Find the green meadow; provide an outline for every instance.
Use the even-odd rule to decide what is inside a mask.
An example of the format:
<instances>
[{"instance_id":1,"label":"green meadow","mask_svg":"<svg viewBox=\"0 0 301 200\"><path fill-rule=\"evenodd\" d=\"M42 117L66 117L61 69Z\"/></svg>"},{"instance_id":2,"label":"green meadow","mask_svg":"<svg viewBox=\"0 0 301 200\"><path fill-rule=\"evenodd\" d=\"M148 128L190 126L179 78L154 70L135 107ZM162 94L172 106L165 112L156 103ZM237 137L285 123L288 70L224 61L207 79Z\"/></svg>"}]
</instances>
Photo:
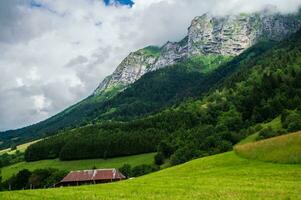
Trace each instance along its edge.
<instances>
[{"instance_id":1,"label":"green meadow","mask_svg":"<svg viewBox=\"0 0 301 200\"><path fill-rule=\"evenodd\" d=\"M154 157L155 153L144 154L131 156L113 158L104 160L104 159L77 160L75 161L60 161L57 159L49 160L45 160L33 162L22 162L2 168L1 171L3 179L5 180L10 177L14 174L17 174L20 170L25 169L32 171L36 169L53 168L70 171L75 170L92 169L93 167L100 168L119 168L125 164L130 164L131 166L135 166L143 164L152 164L154 161Z\"/></svg>"},{"instance_id":2,"label":"green meadow","mask_svg":"<svg viewBox=\"0 0 301 200\"><path fill-rule=\"evenodd\" d=\"M73 187L54 188L50 189L26 190L7 192L0 192L0 200L35 200L46 199L63 200L67 199L78 200L101 200L126 199L151 200L164 199L168 200L221 199L221 200L228 199L272 199L301 199L300 193L301 189L301 132L298 132L259 141L255 141L258 133L251 135L234 147L234 151L193 160L184 164L169 168L150 174L140 177L114 183ZM19 163L3 168L2 173L4 179L24 168L31 170L50 167L59 169L72 170L89 169L93 167L102 168L118 168L127 163L133 166L143 164L150 164L154 162L154 153L115 158L105 160L101 159L72 161L44 160L30 163L24 162ZM270 126L274 129L282 128L279 117L261 126L266 127Z\"/></svg>"},{"instance_id":3,"label":"green meadow","mask_svg":"<svg viewBox=\"0 0 301 200\"><path fill-rule=\"evenodd\" d=\"M74 187L70 187L50 189L4 192L0 193L0 200L31 200L52 199L63 200L70 199L74 200L129 199L151 199L155 200L160 199L172 200L219 199L273 199L301 199L300 193L301 189L301 165L278 164L245 159L238 156L233 152L226 153L198 159L148 175L116 183Z\"/></svg>"}]
</instances>

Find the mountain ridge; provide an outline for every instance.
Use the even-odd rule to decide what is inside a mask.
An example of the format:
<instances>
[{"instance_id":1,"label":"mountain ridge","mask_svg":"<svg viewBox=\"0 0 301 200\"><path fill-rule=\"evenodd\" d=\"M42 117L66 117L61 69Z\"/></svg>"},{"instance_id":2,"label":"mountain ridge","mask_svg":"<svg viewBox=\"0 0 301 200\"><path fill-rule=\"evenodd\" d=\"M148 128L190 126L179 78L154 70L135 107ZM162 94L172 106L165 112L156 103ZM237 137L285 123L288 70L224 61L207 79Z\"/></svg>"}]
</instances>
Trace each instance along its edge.
<instances>
[{"instance_id":1,"label":"mountain ridge","mask_svg":"<svg viewBox=\"0 0 301 200\"><path fill-rule=\"evenodd\" d=\"M243 52L244 50L261 41L266 40L280 41L289 35L297 31L301 26L301 20L292 15L282 15L268 9L258 13L221 16L216 16L209 13L194 18L189 26L187 36L179 42L168 42L159 49L157 47L157 55L144 54L142 49L131 53L121 62L113 73L102 81L93 94L98 94L107 89L115 86L120 85L125 87L139 79L144 74L178 62L195 56L206 55L213 55L236 56Z\"/></svg>"}]
</instances>

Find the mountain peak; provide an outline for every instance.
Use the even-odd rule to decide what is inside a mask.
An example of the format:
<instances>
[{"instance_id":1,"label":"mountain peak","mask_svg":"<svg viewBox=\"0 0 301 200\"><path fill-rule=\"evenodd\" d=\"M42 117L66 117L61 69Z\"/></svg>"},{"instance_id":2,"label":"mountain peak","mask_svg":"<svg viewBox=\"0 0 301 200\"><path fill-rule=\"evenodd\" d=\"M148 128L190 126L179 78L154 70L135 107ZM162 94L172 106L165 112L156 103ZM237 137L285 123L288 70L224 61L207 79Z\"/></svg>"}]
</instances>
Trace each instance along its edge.
<instances>
[{"instance_id":1,"label":"mountain peak","mask_svg":"<svg viewBox=\"0 0 301 200\"><path fill-rule=\"evenodd\" d=\"M96 90L94 94L98 94L110 88L117 86L125 87L139 79L143 75L148 72L156 70L166 66L171 65L188 58L196 56L213 55L235 56L240 54L246 49L259 42L268 40L279 41L298 30L301 26L301 19L293 15L280 15L275 7L269 6L262 11L248 14L243 13L235 15L217 16L211 13L206 13L193 19L189 28L187 36L179 42L168 42L160 48L159 47L149 46L132 53L122 61L113 74L105 79Z\"/></svg>"}]
</instances>

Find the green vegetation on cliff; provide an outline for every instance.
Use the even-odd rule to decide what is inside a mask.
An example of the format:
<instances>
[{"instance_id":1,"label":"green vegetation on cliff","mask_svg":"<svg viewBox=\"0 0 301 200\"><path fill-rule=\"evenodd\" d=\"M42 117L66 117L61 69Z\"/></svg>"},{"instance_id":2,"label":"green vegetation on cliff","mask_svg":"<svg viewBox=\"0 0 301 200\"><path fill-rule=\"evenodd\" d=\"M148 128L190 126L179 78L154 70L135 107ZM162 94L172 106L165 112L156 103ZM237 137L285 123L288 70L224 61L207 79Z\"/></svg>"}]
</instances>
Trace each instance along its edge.
<instances>
[{"instance_id":1,"label":"green vegetation on cliff","mask_svg":"<svg viewBox=\"0 0 301 200\"><path fill-rule=\"evenodd\" d=\"M146 47L140 50L141 52L147 56L151 56L156 58L160 56L161 51L160 47L154 46L149 46L147 47Z\"/></svg>"}]
</instances>

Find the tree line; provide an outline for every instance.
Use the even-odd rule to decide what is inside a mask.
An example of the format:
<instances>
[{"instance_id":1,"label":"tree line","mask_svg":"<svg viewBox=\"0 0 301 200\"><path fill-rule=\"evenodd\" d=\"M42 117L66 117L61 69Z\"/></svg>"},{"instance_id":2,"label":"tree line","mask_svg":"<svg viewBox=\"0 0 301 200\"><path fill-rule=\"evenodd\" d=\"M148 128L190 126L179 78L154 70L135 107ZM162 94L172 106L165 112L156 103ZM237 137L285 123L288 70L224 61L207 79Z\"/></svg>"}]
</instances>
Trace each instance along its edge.
<instances>
[{"instance_id":1,"label":"tree line","mask_svg":"<svg viewBox=\"0 0 301 200\"><path fill-rule=\"evenodd\" d=\"M66 176L68 172L63 170L49 168L47 169L37 169L32 172L26 169L24 169L20 171L19 172L8 179L2 182L0 180L0 190L11 190L32 189L45 188L54 187L59 181L63 180L61 179Z\"/></svg>"}]
</instances>

